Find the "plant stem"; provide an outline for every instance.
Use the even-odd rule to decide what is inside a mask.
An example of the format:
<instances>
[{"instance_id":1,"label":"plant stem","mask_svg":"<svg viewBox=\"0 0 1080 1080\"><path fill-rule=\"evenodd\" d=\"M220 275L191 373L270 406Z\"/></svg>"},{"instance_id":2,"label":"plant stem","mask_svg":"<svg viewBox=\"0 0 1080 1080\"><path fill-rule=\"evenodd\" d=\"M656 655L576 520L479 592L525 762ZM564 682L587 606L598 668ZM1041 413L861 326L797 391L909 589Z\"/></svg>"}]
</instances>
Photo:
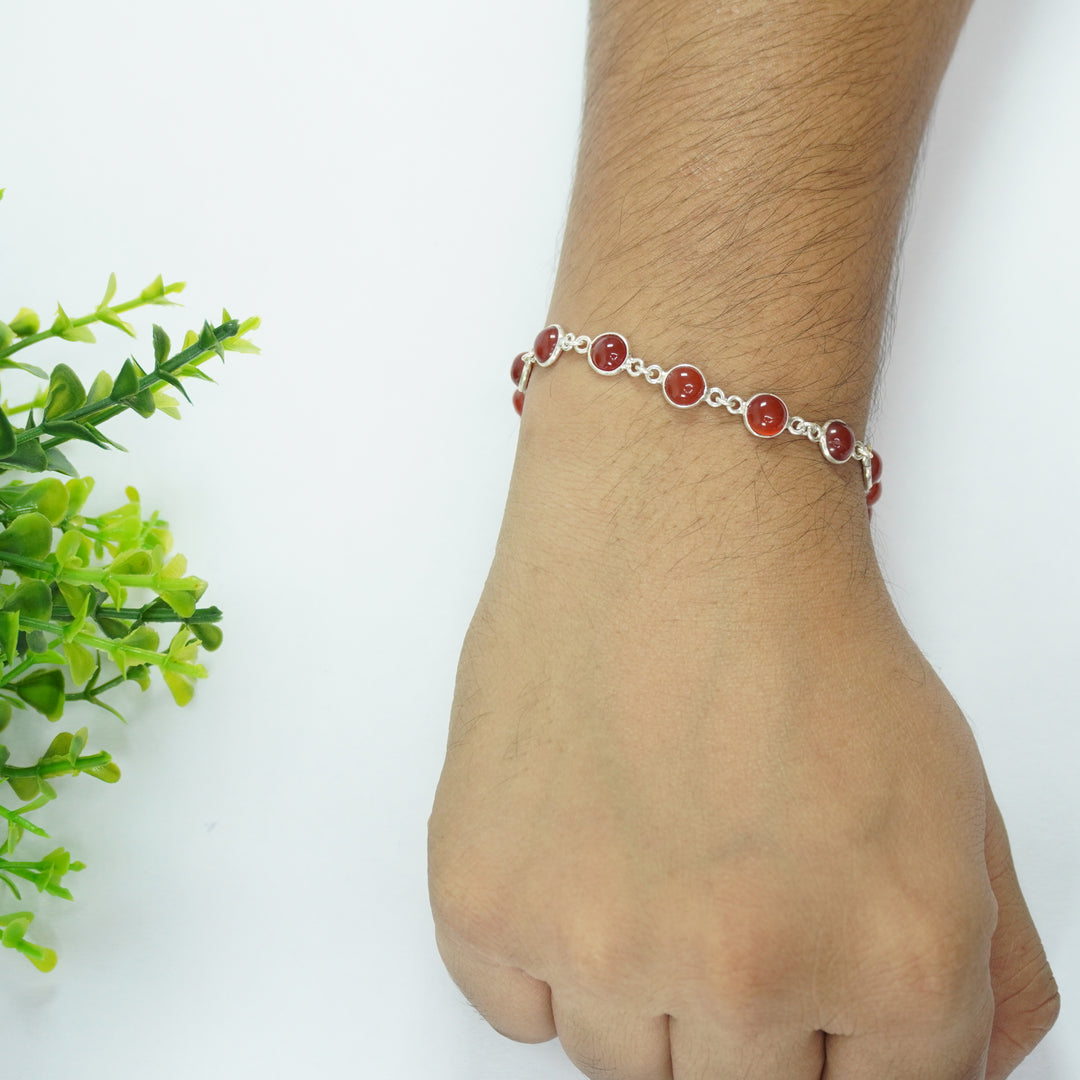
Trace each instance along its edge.
<instances>
[{"instance_id":1,"label":"plant stem","mask_svg":"<svg viewBox=\"0 0 1080 1080\"><path fill-rule=\"evenodd\" d=\"M131 300L114 306L100 308L87 315L71 320L71 327L78 327L102 321L101 316L103 312L118 314L157 302L162 298L160 296L144 300L141 295ZM59 336L63 332L50 328L28 336L10 345L0 352L0 359L5 359L22 349L43 340ZM178 291L174 286L183 283L173 283L164 287L163 295Z\"/></svg>"}]
</instances>

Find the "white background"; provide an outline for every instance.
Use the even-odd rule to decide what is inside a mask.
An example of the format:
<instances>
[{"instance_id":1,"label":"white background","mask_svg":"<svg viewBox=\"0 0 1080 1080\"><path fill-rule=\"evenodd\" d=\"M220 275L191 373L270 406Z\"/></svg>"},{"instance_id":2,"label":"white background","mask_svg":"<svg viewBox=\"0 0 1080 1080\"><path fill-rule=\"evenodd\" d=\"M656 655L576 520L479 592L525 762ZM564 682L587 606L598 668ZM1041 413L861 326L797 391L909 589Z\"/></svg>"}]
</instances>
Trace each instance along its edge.
<instances>
[{"instance_id":1,"label":"white background","mask_svg":"<svg viewBox=\"0 0 1080 1080\"><path fill-rule=\"evenodd\" d=\"M461 1080L550 1080L578 1075L557 1044L514 1044L492 1031L452 985L435 950L425 884L425 824L442 757L458 647L489 566L516 443L508 363L543 323L569 190L582 86L585 0L387 4L343 2L15 3L0 8L0 319L27 304L51 321L58 299L73 316L90 311L115 270L125 300L158 274L190 281L184 306L136 314L137 342L105 327L95 347L58 342L27 354L45 367L62 358L85 376L149 353L149 323L161 320L176 340L226 305L234 315L262 314L261 354L210 366L220 385L196 384L184 420L122 418L109 427L130 455L77 447L77 463L98 478L97 509L118 505L127 482L172 522L178 545L226 613L225 641L190 707L177 711L163 691L128 698L129 728L102 714L76 717L124 768L119 786L70 781L45 823L89 868L72 880L76 903L32 896L35 937L61 951L59 968L45 977L9 951L0 956L0 1075L204 1078L317 1074ZM1022 882L1063 989L1064 1011L1056 1030L1017 1076L1073 1080L1080 1072L1080 918L1077 675L1080 599L1077 455L1080 132L1080 10L1072 0L977 0L939 100L908 238L894 340L871 433L886 462L885 494L873 521L900 613L971 719L1010 829Z\"/></svg>"}]
</instances>

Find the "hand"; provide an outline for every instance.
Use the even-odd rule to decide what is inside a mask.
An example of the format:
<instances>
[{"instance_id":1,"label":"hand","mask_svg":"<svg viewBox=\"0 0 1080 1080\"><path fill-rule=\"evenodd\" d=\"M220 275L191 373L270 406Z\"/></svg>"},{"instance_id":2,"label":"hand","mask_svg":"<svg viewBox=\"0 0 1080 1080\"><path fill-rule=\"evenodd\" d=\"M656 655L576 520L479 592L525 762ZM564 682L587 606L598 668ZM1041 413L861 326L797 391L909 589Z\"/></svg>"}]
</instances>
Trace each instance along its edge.
<instances>
[{"instance_id":1,"label":"hand","mask_svg":"<svg viewBox=\"0 0 1080 1080\"><path fill-rule=\"evenodd\" d=\"M859 491L819 461L792 466L797 446L739 447L746 433L709 428L711 465L663 482L671 445L688 446L682 436L553 423L594 376L584 373L562 405L532 390L496 558L462 650L446 758L429 824L430 881L438 947L455 982L497 1030L521 1042L558 1038L586 1076L608 1080L930 1080L973 1080L986 1077L1003 1079L1050 1027L1057 1013L1057 991L1013 872L1004 831L968 724L897 618L872 558ZM790 502L816 483L839 489L827 509L819 497L793 521ZM548 412L531 428L529 409ZM710 520L693 503L720 510Z\"/></svg>"}]
</instances>

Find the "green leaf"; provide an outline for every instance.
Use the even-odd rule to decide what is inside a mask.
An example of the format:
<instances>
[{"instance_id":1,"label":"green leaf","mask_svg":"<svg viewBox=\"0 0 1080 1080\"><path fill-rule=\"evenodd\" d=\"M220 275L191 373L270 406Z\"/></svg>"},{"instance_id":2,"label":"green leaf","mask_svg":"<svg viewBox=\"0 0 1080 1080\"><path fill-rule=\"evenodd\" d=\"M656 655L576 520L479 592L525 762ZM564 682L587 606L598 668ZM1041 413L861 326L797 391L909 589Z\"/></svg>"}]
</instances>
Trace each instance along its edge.
<instances>
[{"instance_id":1,"label":"green leaf","mask_svg":"<svg viewBox=\"0 0 1080 1080\"><path fill-rule=\"evenodd\" d=\"M22 307L14 318L8 324L13 332L20 338L31 336L39 332L40 326L39 316L31 309Z\"/></svg>"},{"instance_id":2,"label":"green leaf","mask_svg":"<svg viewBox=\"0 0 1080 1080\"><path fill-rule=\"evenodd\" d=\"M129 323L122 319L110 310L102 310L97 314L100 321L121 330L130 336L135 338L136 334L134 327Z\"/></svg>"},{"instance_id":3,"label":"green leaf","mask_svg":"<svg viewBox=\"0 0 1080 1080\"><path fill-rule=\"evenodd\" d=\"M171 345L169 337L162 327L157 324L153 324L153 344L155 360L155 367L160 367L168 358Z\"/></svg>"},{"instance_id":4,"label":"green leaf","mask_svg":"<svg viewBox=\"0 0 1080 1080\"><path fill-rule=\"evenodd\" d=\"M7 349L14 341L15 337L14 333L8 324L0 320L0 351Z\"/></svg>"},{"instance_id":5,"label":"green leaf","mask_svg":"<svg viewBox=\"0 0 1080 1080\"><path fill-rule=\"evenodd\" d=\"M208 623L194 623L188 625L206 651L214 651L223 643L223 633L221 628L214 624Z\"/></svg>"},{"instance_id":6,"label":"green leaf","mask_svg":"<svg viewBox=\"0 0 1080 1080\"><path fill-rule=\"evenodd\" d=\"M146 287L141 291L139 299L145 301L151 301L164 295L165 289L162 275L159 274L150 285Z\"/></svg>"},{"instance_id":7,"label":"green leaf","mask_svg":"<svg viewBox=\"0 0 1080 1080\"><path fill-rule=\"evenodd\" d=\"M45 421L42 426L45 433L51 436L66 439L74 439L88 442L103 448L108 448L111 442L91 425L69 420L56 420L54 421Z\"/></svg>"},{"instance_id":8,"label":"green leaf","mask_svg":"<svg viewBox=\"0 0 1080 1080\"><path fill-rule=\"evenodd\" d=\"M116 274L113 271L110 276L106 291L101 302L98 305L97 310L107 307L116 292L117 286Z\"/></svg>"},{"instance_id":9,"label":"green leaf","mask_svg":"<svg viewBox=\"0 0 1080 1080\"><path fill-rule=\"evenodd\" d=\"M5 612L0 610L0 649L7 664L13 664L16 658L20 619L18 611Z\"/></svg>"},{"instance_id":10,"label":"green leaf","mask_svg":"<svg viewBox=\"0 0 1080 1080\"><path fill-rule=\"evenodd\" d=\"M177 705L182 707L190 703L194 695L194 683L186 676L174 671L163 669L163 677Z\"/></svg>"},{"instance_id":11,"label":"green leaf","mask_svg":"<svg viewBox=\"0 0 1080 1080\"><path fill-rule=\"evenodd\" d=\"M5 529L0 534L0 562L4 551L35 559L43 559L52 548L52 525L45 516L37 512L21 514Z\"/></svg>"},{"instance_id":12,"label":"green leaf","mask_svg":"<svg viewBox=\"0 0 1080 1080\"><path fill-rule=\"evenodd\" d=\"M58 301L58 312L51 327L52 331L59 334L71 329L72 323L70 318Z\"/></svg>"},{"instance_id":13,"label":"green leaf","mask_svg":"<svg viewBox=\"0 0 1080 1080\"><path fill-rule=\"evenodd\" d=\"M153 568L152 556L148 551L138 549L125 552L117 557L105 571L110 575L119 574L130 575L134 574L139 575L149 574Z\"/></svg>"},{"instance_id":14,"label":"green leaf","mask_svg":"<svg viewBox=\"0 0 1080 1080\"><path fill-rule=\"evenodd\" d=\"M130 401L129 404L132 409L142 417L147 418L151 416L155 412L156 408L152 391L148 388L135 395Z\"/></svg>"},{"instance_id":15,"label":"green leaf","mask_svg":"<svg viewBox=\"0 0 1080 1080\"><path fill-rule=\"evenodd\" d=\"M93 477L70 479L66 483L69 495L69 503L68 516L73 517L79 514L83 508L88 497L94 486L94 481Z\"/></svg>"},{"instance_id":16,"label":"green leaf","mask_svg":"<svg viewBox=\"0 0 1080 1080\"><path fill-rule=\"evenodd\" d=\"M138 389L139 379L133 359L129 358L125 362L114 382L110 397L111 401L118 402L136 393Z\"/></svg>"},{"instance_id":17,"label":"green leaf","mask_svg":"<svg viewBox=\"0 0 1080 1080\"><path fill-rule=\"evenodd\" d=\"M49 470L71 477L77 478L79 474L76 468L56 446L49 446L45 451L47 466Z\"/></svg>"},{"instance_id":18,"label":"green leaf","mask_svg":"<svg viewBox=\"0 0 1080 1080\"><path fill-rule=\"evenodd\" d=\"M63 520L68 510L68 493L65 484L56 478L50 477L36 482L27 488L21 500L23 505L31 506L45 516L54 527Z\"/></svg>"},{"instance_id":19,"label":"green leaf","mask_svg":"<svg viewBox=\"0 0 1080 1080\"><path fill-rule=\"evenodd\" d=\"M0 460L9 458L17 450L17 436L6 413L0 407Z\"/></svg>"},{"instance_id":20,"label":"green leaf","mask_svg":"<svg viewBox=\"0 0 1080 1080\"><path fill-rule=\"evenodd\" d=\"M48 420L76 410L82 406L86 399L86 392L75 371L66 364L60 363L55 366L50 377L49 389L43 416Z\"/></svg>"},{"instance_id":21,"label":"green leaf","mask_svg":"<svg viewBox=\"0 0 1080 1080\"><path fill-rule=\"evenodd\" d=\"M10 721L12 710L10 702L5 699L0 698L0 732L4 731Z\"/></svg>"},{"instance_id":22,"label":"green leaf","mask_svg":"<svg viewBox=\"0 0 1080 1080\"><path fill-rule=\"evenodd\" d=\"M121 777L121 771L118 765L114 762L110 762L82 770L87 775L92 776L107 783L116 783ZM99 701L104 707L109 708Z\"/></svg>"},{"instance_id":23,"label":"green leaf","mask_svg":"<svg viewBox=\"0 0 1080 1080\"><path fill-rule=\"evenodd\" d=\"M215 352L224 360L224 347L218 339L214 329L208 321L204 321L203 326L198 338L198 344L205 350L210 350Z\"/></svg>"},{"instance_id":24,"label":"green leaf","mask_svg":"<svg viewBox=\"0 0 1080 1080\"><path fill-rule=\"evenodd\" d=\"M4 612L18 612L22 616L41 621L47 621L51 618L53 605L52 590L46 582L38 579L30 579L25 581L15 589L7 599L3 606Z\"/></svg>"},{"instance_id":25,"label":"green leaf","mask_svg":"<svg viewBox=\"0 0 1080 1080\"><path fill-rule=\"evenodd\" d=\"M91 404L109 399L113 388L112 378L104 371L100 371L91 385L86 398L87 404Z\"/></svg>"},{"instance_id":26,"label":"green leaf","mask_svg":"<svg viewBox=\"0 0 1080 1080\"><path fill-rule=\"evenodd\" d=\"M157 377L165 381L171 385L181 393L187 401L191 404L191 400L186 390L178 378L171 373L163 369L159 369L156 373Z\"/></svg>"},{"instance_id":27,"label":"green leaf","mask_svg":"<svg viewBox=\"0 0 1080 1080\"><path fill-rule=\"evenodd\" d=\"M67 657L72 679L74 683L80 686L84 685L93 674L97 666L97 661L94 655L88 649L74 641L67 641L64 645L64 651Z\"/></svg>"},{"instance_id":28,"label":"green leaf","mask_svg":"<svg viewBox=\"0 0 1080 1080\"><path fill-rule=\"evenodd\" d=\"M62 716L65 700L65 683L63 673L58 669L52 668L33 672L17 682L10 685L20 698L51 721L56 721Z\"/></svg>"},{"instance_id":29,"label":"green leaf","mask_svg":"<svg viewBox=\"0 0 1080 1080\"><path fill-rule=\"evenodd\" d=\"M34 438L20 443L15 453L4 458L2 463L4 468L15 468L29 472L38 472L45 471L48 467L48 459L45 451L42 447L38 438Z\"/></svg>"},{"instance_id":30,"label":"green leaf","mask_svg":"<svg viewBox=\"0 0 1080 1080\"><path fill-rule=\"evenodd\" d=\"M74 342L83 342L92 344L97 341L89 326L85 325L80 326L73 326L59 334L62 339Z\"/></svg>"},{"instance_id":31,"label":"green leaf","mask_svg":"<svg viewBox=\"0 0 1080 1080\"><path fill-rule=\"evenodd\" d=\"M39 760L39 764L52 764L62 760L74 767L78 756L85 747L88 736L88 728L83 728L77 733L62 732L56 735L45 752Z\"/></svg>"}]
</instances>

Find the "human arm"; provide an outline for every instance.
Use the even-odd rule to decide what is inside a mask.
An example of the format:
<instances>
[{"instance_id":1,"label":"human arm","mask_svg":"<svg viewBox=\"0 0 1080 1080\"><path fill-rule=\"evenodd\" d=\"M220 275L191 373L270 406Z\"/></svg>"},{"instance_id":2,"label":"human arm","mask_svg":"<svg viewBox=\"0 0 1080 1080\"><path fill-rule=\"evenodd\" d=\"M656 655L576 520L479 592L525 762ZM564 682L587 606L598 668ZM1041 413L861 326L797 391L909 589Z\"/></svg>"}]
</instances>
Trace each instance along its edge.
<instances>
[{"instance_id":1,"label":"human arm","mask_svg":"<svg viewBox=\"0 0 1080 1080\"><path fill-rule=\"evenodd\" d=\"M831 468L805 440L755 441L738 422L707 409L672 410L638 379L603 379L569 355L533 375L496 559L462 651L446 761L431 819L432 896L440 947L452 974L495 1026L517 1039L560 1038L588 1075L708 1077L707 1060L737 1076L818 1077L827 1052L829 1078L976 1077L994 1023L990 1078L1003 1077L1057 1015L1053 982L1008 861L1003 831L966 721L895 615L873 554L858 470ZM933 96L967 8L959 3L611 3L594 4L582 149L550 318L583 334L621 329L647 361L695 363L730 393L775 389L804 417L843 417L862 433L882 336L903 206Z\"/></svg>"}]
</instances>

